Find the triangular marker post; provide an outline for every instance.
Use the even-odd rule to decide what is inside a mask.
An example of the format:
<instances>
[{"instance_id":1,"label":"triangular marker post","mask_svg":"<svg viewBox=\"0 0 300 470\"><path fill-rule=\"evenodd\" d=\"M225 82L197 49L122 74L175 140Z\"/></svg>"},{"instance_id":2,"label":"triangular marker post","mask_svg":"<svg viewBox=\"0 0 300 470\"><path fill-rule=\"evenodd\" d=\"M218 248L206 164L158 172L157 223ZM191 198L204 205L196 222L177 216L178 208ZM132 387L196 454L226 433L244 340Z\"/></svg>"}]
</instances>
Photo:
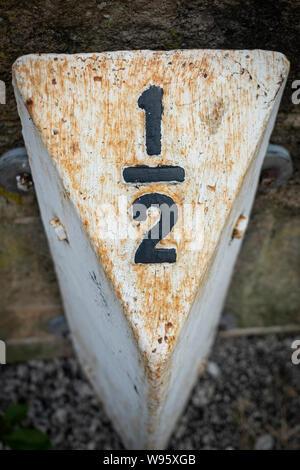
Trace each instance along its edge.
<instances>
[{"instance_id":1,"label":"triangular marker post","mask_svg":"<svg viewBox=\"0 0 300 470\"><path fill-rule=\"evenodd\" d=\"M258 182L260 171L290 65L281 53L261 51L179 50L167 52L147 51L128 51L70 55L40 54L21 57L13 65L13 79L20 117L43 221L48 238L75 347L82 365L126 446L135 449L164 447L185 404L198 373L199 366L205 359L212 344L234 263L239 250Z\"/></svg>"}]
</instances>

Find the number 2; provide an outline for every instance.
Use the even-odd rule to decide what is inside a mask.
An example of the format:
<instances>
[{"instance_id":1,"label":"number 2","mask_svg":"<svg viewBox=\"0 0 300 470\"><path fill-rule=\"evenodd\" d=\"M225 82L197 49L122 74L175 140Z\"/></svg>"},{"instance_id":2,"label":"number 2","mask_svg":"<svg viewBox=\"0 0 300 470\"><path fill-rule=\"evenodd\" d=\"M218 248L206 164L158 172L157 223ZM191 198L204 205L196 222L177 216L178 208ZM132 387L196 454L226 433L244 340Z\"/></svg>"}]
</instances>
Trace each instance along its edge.
<instances>
[{"instance_id":1,"label":"number 2","mask_svg":"<svg viewBox=\"0 0 300 470\"><path fill-rule=\"evenodd\" d=\"M133 204L133 220L144 221L147 217L147 209L154 205L160 209L160 219L145 235L142 241L136 251L134 260L136 264L161 263L175 263L177 256L175 248L155 248L159 241L161 241L172 229L176 223L178 218L178 209L172 198L166 195L158 193L149 193L141 196L136 199Z\"/></svg>"}]
</instances>

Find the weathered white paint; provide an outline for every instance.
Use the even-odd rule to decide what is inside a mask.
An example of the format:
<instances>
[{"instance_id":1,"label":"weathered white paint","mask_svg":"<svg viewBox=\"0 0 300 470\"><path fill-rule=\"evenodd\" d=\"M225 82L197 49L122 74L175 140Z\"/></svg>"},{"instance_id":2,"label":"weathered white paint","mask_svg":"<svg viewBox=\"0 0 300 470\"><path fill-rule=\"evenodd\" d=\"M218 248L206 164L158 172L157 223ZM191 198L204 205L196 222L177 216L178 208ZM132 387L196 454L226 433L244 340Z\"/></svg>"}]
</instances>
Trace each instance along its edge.
<instances>
[{"instance_id":1,"label":"weathered white paint","mask_svg":"<svg viewBox=\"0 0 300 470\"><path fill-rule=\"evenodd\" d=\"M85 371L94 385L125 445L130 448L161 448L165 446L197 376L199 365L206 357L212 344L222 305L255 193L260 171L288 71L288 61L279 53L260 51L192 51L163 52L141 51L70 55L31 55L18 59L13 68L15 92L43 220L56 268L75 347ZM133 237L108 238L104 228L109 216L100 204L110 203L117 214L121 203L127 208L123 220L140 239L147 229L143 222L139 228L132 220L132 202L144 193L160 192L171 196L180 209L185 203L199 210L201 223L200 243L192 245L187 233L177 230L184 227L181 213L173 232L175 237L165 241L161 246L177 248L177 261L173 264L134 265L134 254L139 241ZM159 157L149 157L145 150L145 129L144 114L136 103L143 90L154 84L163 88L162 151ZM122 167L136 165L178 165L185 168L186 178L184 183L129 185L122 180ZM58 240L57 234L49 222L54 220L65 229L67 240ZM151 224L155 222L157 214L151 212Z\"/></svg>"}]
</instances>

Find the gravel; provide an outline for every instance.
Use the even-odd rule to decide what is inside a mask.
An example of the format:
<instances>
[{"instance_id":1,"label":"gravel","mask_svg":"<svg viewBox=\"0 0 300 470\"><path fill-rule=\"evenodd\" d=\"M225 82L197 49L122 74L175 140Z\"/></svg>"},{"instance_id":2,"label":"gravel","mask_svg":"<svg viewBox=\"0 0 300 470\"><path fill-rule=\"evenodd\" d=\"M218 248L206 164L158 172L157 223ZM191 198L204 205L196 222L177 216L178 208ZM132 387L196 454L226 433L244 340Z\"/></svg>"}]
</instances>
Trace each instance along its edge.
<instances>
[{"instance_id":1,"label":"gravel","mask_svg":"<svg viewBox=\"0 0 300 470\"><path fill-rule=\"evenodd\" d=\"M206 371L198 380L186 409L178 423L169 444L170 449L300 449L300 365L293 365L291 361L291 345L295 337L266 336L268 337L226 339L218 338L211 354ZM29 404L29 413L24 425L37 428L48 434L54 449L121 449L122 445L102 407L96 399L90 386L83 375L75 358L65 358L48 361L31 361L25 364L1 366L0 393L0 415L11 402L25 402Z\"/></svg>"}]
</instances>

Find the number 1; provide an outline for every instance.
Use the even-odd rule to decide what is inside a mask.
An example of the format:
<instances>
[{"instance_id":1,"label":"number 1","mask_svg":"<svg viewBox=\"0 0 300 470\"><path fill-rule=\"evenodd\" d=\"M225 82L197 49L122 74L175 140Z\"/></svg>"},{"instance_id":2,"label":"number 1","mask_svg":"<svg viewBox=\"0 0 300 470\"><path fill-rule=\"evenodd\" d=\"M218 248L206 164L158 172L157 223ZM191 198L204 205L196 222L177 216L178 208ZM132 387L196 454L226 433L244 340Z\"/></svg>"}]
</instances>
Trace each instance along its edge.
<instances>
[{"instance_id":1,"label":"number 1","mask_svg":"<svg viewBox=\"0 0 300 470\"><path fill-rule=\"evenodd\" d=\"M146 90L142 93L138 100L138 106L145 111L146 129L146 148L148 155L159 155L161 152L161 122L163 110L162 101L163 89L157 86L153 85Z\"/></svg>"}]
</instances>

